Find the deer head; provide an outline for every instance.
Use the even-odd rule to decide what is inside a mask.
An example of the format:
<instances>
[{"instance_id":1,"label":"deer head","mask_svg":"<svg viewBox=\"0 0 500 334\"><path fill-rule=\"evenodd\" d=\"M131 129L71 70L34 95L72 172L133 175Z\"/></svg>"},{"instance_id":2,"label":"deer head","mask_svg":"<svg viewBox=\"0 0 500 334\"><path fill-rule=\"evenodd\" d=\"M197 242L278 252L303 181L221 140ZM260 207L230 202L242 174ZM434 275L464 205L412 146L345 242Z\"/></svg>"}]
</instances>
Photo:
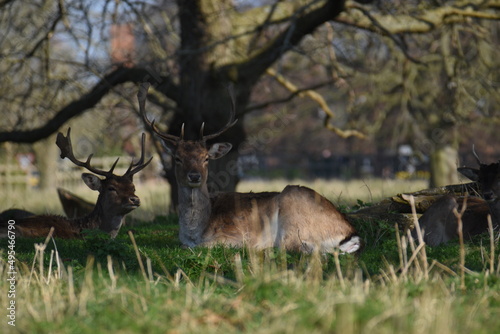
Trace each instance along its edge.
<instances>
[{"instance_id":1,"label":"deer head","mask_svg":"<svg viewBox=\"0 0 500 334\"><path fill-rule=\"evenodd\" d=\"M483 164L480 160L475 150L473 144L473 153L479 166L479 169L467 167L461 167L457 169L460 173L468 178L473 181L477 182L479 185L484 199L488 201L493 201L497 199L500 195L500 162L488 164Z\"/></svg>"},{"instance_id":2,"label":"deer head","mask_svg":"<svg viewBox=\"0 0 500 334\"><path fill-rule=\"evenodd\" d=\"M184 140L184 124L182 127L180 136L163 133L157 129L153 121L149 121L145 113L145 102L150 83L143 83L140 87L138 94L140 112L147 125L161 138L164 145L174 159L175 163L175 173L177 181L180 185L193 188L197 188L205 186L208 178L208 164L209 160L219 159L228 153L233 146L229 143L221 143L207 144L207 141L216 138L234 125L238 121L234 119L235 113L234 100L232 107L229 121L223 128L214 134L204 135L204 122L200 130L200 139L196 141L188 140Z\"/></svg>"},{"instance_id":3,"label":"deer head","mask_svg":"<svg viewBox=\"0 0 500 334\"><path fill-rule=\"evenodd\" d=\"M57 133L56 144L61 150L61 158L67 158L76 165L85 168L92 173L83 173L82 178L85 184L91 189L99 192L99 196L95 207L100 207L106 214L117 216L124 215L141 205L139 197L135 195L135 187L133 183L133 175L137 173L148 165L152 161L152 156L148 161L144 162L145 133L142 135L141 150L141 155L137 164L132 161L126 172L121 176L115 175L113 172L119 159L116 160L109 171L105 171L91 166L92 153L85 162L77 160L73 153L70 135L71 128L69 128L66 137L61 133ZM97 175L103 176L104 179L99 178Z\"/></svg>"}]
</instances>

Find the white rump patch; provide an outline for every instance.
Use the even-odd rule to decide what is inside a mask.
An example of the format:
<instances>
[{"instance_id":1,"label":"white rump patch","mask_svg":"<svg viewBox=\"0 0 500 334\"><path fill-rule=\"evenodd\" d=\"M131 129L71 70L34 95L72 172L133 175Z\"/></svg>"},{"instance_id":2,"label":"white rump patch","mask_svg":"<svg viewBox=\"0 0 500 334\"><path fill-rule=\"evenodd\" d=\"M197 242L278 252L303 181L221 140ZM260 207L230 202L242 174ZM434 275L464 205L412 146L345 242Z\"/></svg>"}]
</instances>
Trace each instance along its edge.
<instances>
[{"instance_id":1,"label":"white rump patch","mask_svg":"<svg viewBox=\"0 0 500 334\"><path fill-rule=\"evenodd\" d=\"M347 253L351 253L355 252L361 248L361 240L359 236L353 236L347 241L343 243L339 247L342 252Z\"/></svg>"},{"instance_id":2,"label":"white rump patch","mask_svg":"<svg viewBox=\"0 0 500 334\"><path fill-rule=\"evenodd\" d=\"M353 253L359 250L362 244L361 240L359 236L354 236L349 239L341 243L342 240L340 239L331 238L323 241L320 244L320 253L332 253L339 250L341 254L348 253ZM314 244L305 242L302 242L301 251L310 253L316 248Z\"/></svg>"}]
</instances>

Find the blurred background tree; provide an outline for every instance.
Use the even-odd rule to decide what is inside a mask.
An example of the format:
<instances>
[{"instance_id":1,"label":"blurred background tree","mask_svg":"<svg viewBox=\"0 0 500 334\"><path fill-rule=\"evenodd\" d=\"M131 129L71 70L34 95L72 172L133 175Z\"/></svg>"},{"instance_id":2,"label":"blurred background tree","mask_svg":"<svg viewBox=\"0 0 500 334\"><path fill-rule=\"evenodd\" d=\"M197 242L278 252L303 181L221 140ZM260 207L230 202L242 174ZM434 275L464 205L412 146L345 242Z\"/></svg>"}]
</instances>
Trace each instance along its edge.
<instances>
[{"instance_id":1,"label":"blurred background tree","mask_svg":"<svg viewBox=\"0 0 500 334\"><path fill-rule=\"evenodd\" d=\"M491 125L498 120L498 39L500 8L497 1L342 1L312 0L280 1L208 0L186 1L92 1L88 0L30 1L11 0L0 2L1 57L0 108L5 116L0 119L0 142L32 143L48 137L70 123L93 144L97 154L112 150L134 151L123 143L142 130L136 107L137 82L149 81L153 84L148 111L167 132L178 134L182 123L186 123L186 138L197 138L201 123L206 122L206 134L215 131L226 123L231 105L228 86L234 87L238 124L217 140L233 142L235 149L227 158L213 162L211 189L233 190L239 179L234 167L240 154L256 152L292 152L295 162L349 153L381 155L396 151L401 144L410 144L415 155L430 159L432 185L455 183L459 144L470 148L472 141L482 150L498 136ZM169 161L166 157L163 161L166 179L175 185ZM484 153L486 159L497 152L492 151Z\"/></svg>"}]
</instances>

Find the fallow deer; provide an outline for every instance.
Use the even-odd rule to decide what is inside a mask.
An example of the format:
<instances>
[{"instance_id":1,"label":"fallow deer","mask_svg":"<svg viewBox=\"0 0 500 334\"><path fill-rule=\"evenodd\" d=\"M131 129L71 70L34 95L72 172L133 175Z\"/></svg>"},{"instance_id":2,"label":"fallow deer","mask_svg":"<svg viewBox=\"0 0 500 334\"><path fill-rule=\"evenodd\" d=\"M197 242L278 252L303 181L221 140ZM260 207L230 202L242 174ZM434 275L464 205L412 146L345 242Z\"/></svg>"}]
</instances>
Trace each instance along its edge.
<instances>
[{"instance_id":1,"label":"fallow deer","mask_svg":"<svg viewBox=\"0 0 500 334\"><path fill-rule=\"evenodd\" d=\"M466 209L461 217L462 223L462 232L465 239L469 239L473 236L486 232L488 229L488 222L487 218L490 214L494 228L498 228L500 221L500 162L488 164L482 164L473 147L473 153L480 168L478 169L467 167L463 167L456 169L462 174L471 180L478 183L483 198L475 197L470 197L466 198ZM458 220L454 213L455 208L459 213L462 209L463 201L452 195L445 195L432 204L419 219L419 223L420 227L423 232L423 239L425 243L431 246L436 246L458 238ZM417 239L417 232L415 228L412 232L413 238Z\"/></svg>"},{"instance_id":2,"label":"fallow deer","mask_svg":"<svg viewBox=\"0 0 500 334\"><path fill-rule=\"evenodd\" d=\"M275 247L306 252L317 250L322 253L338 251L351 254L361 248L361 240L356 231L343 214L339 212L331 202L313 190L302 186L289 185L282 192L246 193L209 193L207 186L208 168L208 160L221 158L231 150L232 145L228 143L216 143L209 145L208 141L216 138L235 124L234 118L235 110L233 101L230 119L222 129L213 134L203 136L203 124L200 133L201 140L184 140L183 128L180 137L160 132L155 126L154 121L150 122L145 113L145 102L149 83L141 85L138 95L140 111L146 124L158 135L175 160L175 173L178 185L179 207L179 237L182 244L187 247L204 246L210 247L219 244L234 247L247 247L259 249Z\"/></svg>"},{"instance_id":3,"label":"fallow deer","mask_svg":"<svg viewBox=\"0 0 500 334\"><path fill-rule=\"evenodd\" d=\"M125 215L140 206L140 199L135 194L135 187L133 183L133 176L147 166L151 162L152 157L144 163L144 156L145 134L142 135L141 157L137 163L132 162L124 175L119 176L112 173L119 159L117 159L108 172L91 166L92 153L85 162L76 159L73 153L69 128L66 137L59 132L55 142L61 151L61 158L67 158L76 165L84 168L95 174L82 173L82 179L89 188L100 193L92 212L82 217L72 219L55 215L39 215L15 220L15 231L18 236L27 237L43 237L47 235L52 227L54 227L54 236L62 238L76 238L81 237L81 232L85 229L99 229L109 234L111 238L115 238L124 221ZM2 221L0 227L0 237L7 237L7 221ZM104 176L104 180L100 178L93 174Z\"/></svg>"}]
</instances>

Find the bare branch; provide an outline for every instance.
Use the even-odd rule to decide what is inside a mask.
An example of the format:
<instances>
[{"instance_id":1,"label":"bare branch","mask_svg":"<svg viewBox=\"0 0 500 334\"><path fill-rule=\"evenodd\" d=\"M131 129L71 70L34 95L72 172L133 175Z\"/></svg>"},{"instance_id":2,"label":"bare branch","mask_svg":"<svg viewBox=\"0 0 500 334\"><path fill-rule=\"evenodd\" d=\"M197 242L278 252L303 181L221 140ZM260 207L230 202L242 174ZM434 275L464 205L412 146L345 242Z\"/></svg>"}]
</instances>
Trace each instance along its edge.
<instances>
[{"instance_id":1,"label":"bare branch","mask_svg":"<svg viewBox=\"0 0 500 334\"><path fill-rule=\"evenodd\" d=\"M344 9L344 1L326 1L323 5L303 14L291 19L289 27L279 35L274 38L272 42L262 48L262 51L258 53L247 61L237 65L239 74L251 80L256 80L278 59L286 52L293 48L301 41L303 37L311 33L323 23L332 20L340 14ZM232 64L224 67L221 71L231 72L236 65Z\"/></svg>"},{"instance_id":2,"label":"bare branch","mask_svg":"<svg viewBox=\"0 0 500 334\"><path fill-rule=\"evenodd\" d=\"M59 7L59 13L55 19L53 21L50 27L46 33L25 56L27 58L33 57L33 56L38 49L46 42L50 40L50 39L53 35L56 27L62 18L62 9L63 8Z\"/></svg>"},{"instance_id":3,"label":"bare branch","mask_svg":"<svg viewBox=\"0 0 500 334\"><path fill-rule=\"evenodd\" d=\"M500 14L491 10L497 10L499 6L486 0L481 7L475 8L471 6L460 8L452 6L442 6L432 9L426 10L417 15L386 15L373 13L371 17L366 16L367 11L364 7L351 1L347 1L346 6L346 11L339 14L335 21L356 27L383 34L422 33L427 33L441 26L452 23L460 22L467 18L472 18L492 20L500 20Z\"/></svg>"},{"instance_id":4,"label":"bare branch","mask_svg":"<svg viewBox=\"0 0 500 334\"><path fill-rule=\"evenodd\" d=\"M177 86L166 77L159 77L147 70L142 68L126 68L120 67L104 77L86 94L62 108L55 116L42 126L34 129L22 131L8 131L0 132L0 142L4 142L9 141L23 143L32 143L45 138L56 132L63 124L72 118L81 114L87 110L93 107L107 94L115 87L126 82L137 82L150 81L155 84L157 89L173 98L176 98Z\"/></svg>"},{"instance_id":5,"label":"bare branch","mask_svg":"<svg viewBox=\"0 0 500 334\"><path fill-rule=\"evenodd\" d=\"M301 97L307 97L311 99L316 102L325 114L324 126L338 135L343 138L354 136L360 138L366 138L366 135L357 130L343 130L336 127L331 124L330 120L335 117L334 112L330 108L322 96L316 92L312 90L306 90L297 94ZM271 68L267 70L267 74L274 77L281 85L287 89L292 92L298 91L298 88L292 83Z\"/></svg>"},{"instance_id":6,"label":"bare branch","mask_svg":"<svg viewBox=\"0 0 500 334\"><path fill-rule=\"evenodd\" d=\"M315 90L325 86L333 84L336 81L332 80L327 80L329 81L324 82L303 88L298 88L289 95L280 99L269 100L262 103L251 105L244 109L243 114L247 114L253 111L263 109L269 106L274 105L285 103L290 101L297 96L302 93L309 90Z\"/></svg>"}]
</instances>

